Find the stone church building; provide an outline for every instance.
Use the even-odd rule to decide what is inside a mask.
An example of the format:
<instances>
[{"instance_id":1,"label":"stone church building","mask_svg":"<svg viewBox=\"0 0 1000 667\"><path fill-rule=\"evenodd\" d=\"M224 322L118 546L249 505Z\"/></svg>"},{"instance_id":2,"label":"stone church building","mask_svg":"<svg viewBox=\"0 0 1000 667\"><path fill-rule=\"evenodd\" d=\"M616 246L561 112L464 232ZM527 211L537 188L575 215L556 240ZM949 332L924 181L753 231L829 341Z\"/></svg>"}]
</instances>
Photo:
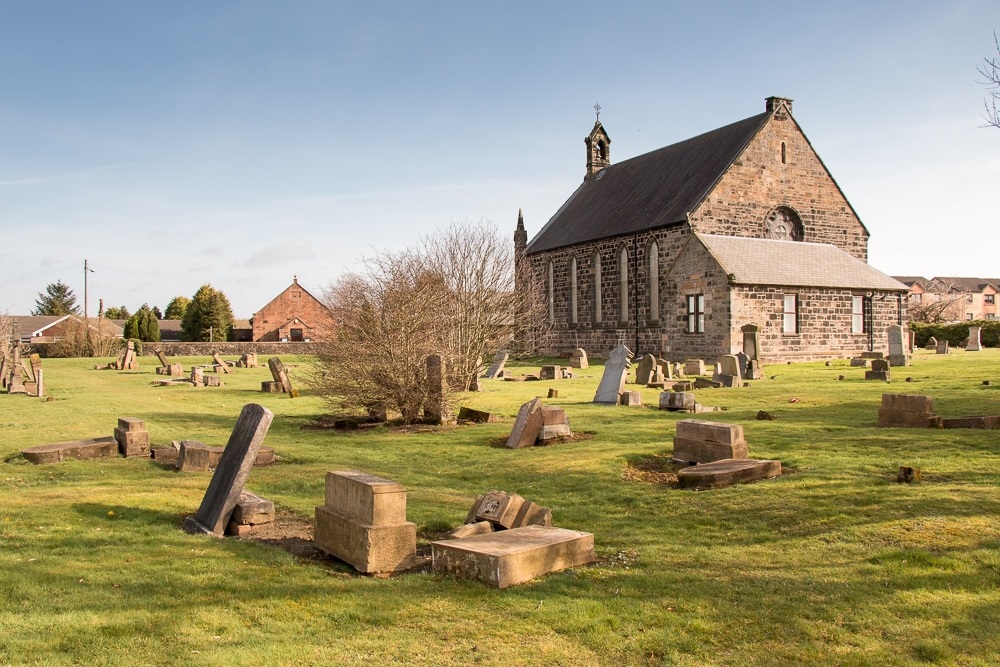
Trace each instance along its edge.
<instances>
[{"instance_id":1,"label":"stone church building","mask_svg":"<svg viewBox=\"0 0 1000 667\"><path fill-rule=\"evenodd\" d=\"M514 237L518 280L534 280L542 289L549 332L545 351L561 353L578 346L600 356L622 342L638 354L650 352L672 360L702 358L709 360L742 351L742 325L758 324L764 362L850 356L861 351L887 349L886 327L906 323L906 286L866 264L869 233L793 117L791 99L769 97L763 113L613 165L610 156L611 139L598 119L586 140L586 174L580 186L529 243L521 217Z\"/></svg>"}]
</instances>

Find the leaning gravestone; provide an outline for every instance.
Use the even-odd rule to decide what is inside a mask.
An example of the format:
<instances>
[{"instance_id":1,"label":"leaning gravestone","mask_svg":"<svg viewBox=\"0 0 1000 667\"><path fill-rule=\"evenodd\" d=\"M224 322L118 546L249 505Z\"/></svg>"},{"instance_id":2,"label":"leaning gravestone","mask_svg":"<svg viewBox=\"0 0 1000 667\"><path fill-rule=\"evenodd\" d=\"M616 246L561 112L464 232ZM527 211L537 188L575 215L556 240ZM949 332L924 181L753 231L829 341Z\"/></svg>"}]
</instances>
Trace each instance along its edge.
<instances>
[{"instance_id":1,"label":"leaning gravestone","mask_svg":"<svg viewBox=\"0 0 1000 667\"><path fill-rule=\"evenodd\" d=\"M627 373L633 354L625 345L621 344L611 351L605 365L604 372L595 396L593 402L598 404L617 405L623 392Z\"/></svg>"},{"instance_id":2,"label":"leaning gravestone","mask_svg":"<svg viewBox=\"0 0 1000 667\"><path fill-rule=\"evenodd\" d=\"M898 324L894 324L887 327L887 333L889 350L888 359L890 366L895 367L899 367L909 365L909 357L906 350L906 345L905 341L907 337L902 326Z\"/></svg>"},{"instance_id":3,"label":"leaning gravestone","mask_svg":"<svg viewBox=\"0 0 1000 667\"><path fill-rule=\"evenodd\" d=\"M253 466L274 416L272 412L257 404L248 404L243 407L198 511L194 516L186 518L183 525L188 532L222 536L240 496L249 473Z\"/></svg>"},{"instance_id":4,"label":"leaning gravestone","mask_svg":"<svg viewBox=\"0 0 1000 667\"><path fill-rule=\"evenodd\" d=\"M589 368L588 358L584 349L580 348L576 348L570 355L570 367L574 368L583 369Z\"/></svg>"},{"instance_id":5,"label":"leaning gravestone","mask_svg":"<svg viewBox=\"0 0 1000 667\"><path fill-rule=\"evenodd\" d=\"M646 385L654 381L652 376L654 371L657 367L657 362L655 357L651 354L644 354L637 367L635 384Z\"/></svg>"},{"instance_id":6,"label":"leaning gravestone","mask_svg":"<svg viewBox=\"0 0 1000 667\"><path fill-rule=\"evenodd\" d=\"M544 426L544 420L540 398L535 398L520 407L510 435L505 446L509 448L520 448L534 445L542 431Z\"/></svg>"},{"instance_id":7,"label":"leaning gravestone","mask_svg":"<svg viewBox=\"0 0 1000 667\"><path fill-rule=\"evenodd\" d=\"M502 371L509 357L508 351L502 350L496 353L492 362L482 377L488 379L495 379Z\"/></svg>"},{"instance_id":8,"label":"leaning gravestone","mask_svg":"<svg viewBox=\"0 0 1000 667\"><path fill-rule=\"evenodd\" d=\"M273 357L268 360L268 366L272 374L273 380L281 385L283 392L288 393L290 397L294 398L298 396L298 392L294 390L288 378L287 371L278 357Z\"/></svg>"},{"instance_id":9,"label":"leaning gravestone","mask_svg":"<svg viewBox=\"0 0 1000 667\"><path fill-rule=\"evenodd\" d=\"M4 357L0 363L0 385L3 388L7 388L9 383L9 376L10 375L8 358Z\"/></svg>"},{"instance_id":10,"label":"leaning gravestone","mask_svg":"<svg viewBox=\"0 0 1000 667\"><path fill-rule=\"evenodd\" d=\"M229 366L227 362L220 357L217 351L212 351L212 358L218 373L220 371L224 374L229 374L231 371Z\"/></svg>"},{"instance_id":11,"label":"leaning gravestone","mask_svg":"<svg viewBox=\"0 0 1000 667\"><path fill-rule=\"evenodd\" d=\"M966 347L966 351L981 351L982 347L981 342L981 327L977 326L970 326L968 341Z\"/></svg>"}]
</instances>

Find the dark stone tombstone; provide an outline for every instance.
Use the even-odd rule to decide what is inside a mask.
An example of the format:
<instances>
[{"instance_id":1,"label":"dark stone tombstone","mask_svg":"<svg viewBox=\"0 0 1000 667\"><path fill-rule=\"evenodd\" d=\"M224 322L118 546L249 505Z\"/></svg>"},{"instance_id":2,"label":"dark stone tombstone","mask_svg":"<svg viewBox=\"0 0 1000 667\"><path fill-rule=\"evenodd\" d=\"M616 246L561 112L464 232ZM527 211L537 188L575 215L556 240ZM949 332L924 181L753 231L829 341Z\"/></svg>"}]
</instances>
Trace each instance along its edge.
<instances>
[{"instance_id":1,"label":"dark stone tombstone","mask_svg":"<svg viewBox=\"0 0 1000 667\"><path fill-rule=\"evenodd\" d=\"M268 360L268 366L272 374L273 380L281 385L283 392L288 393L292 398L296 397L298 393L294 391L288 378L286 370L278 357L273 357Z\"/></svg>"},{"instance_id":2,"label":"dark stone tombstone","mask_svg":"<svg viewBox=\"0 0 1000 667\"><path fill-rule=\"evenodd\" d=\"M743 353L748 357L747 370L743 375L744 378L754 380L763 378L761 359L762 354L761 350L759 332L760 326L753 324L746 324L741 329L743 336Z\"/></svg>"},{"instance_id":3,"label":"dark stone tombstone","mask_svg":"<svg viewBox=\"0 0 1000 667\"><path fill-rule=\"evenodd\" d=\"M184 520L184 529L192 533L205 533L217 536L222 536L233 512L274 416L272 412L257 404L247 404L243 408L229 439L197 514Z\"/></svg>"}]
</instances>

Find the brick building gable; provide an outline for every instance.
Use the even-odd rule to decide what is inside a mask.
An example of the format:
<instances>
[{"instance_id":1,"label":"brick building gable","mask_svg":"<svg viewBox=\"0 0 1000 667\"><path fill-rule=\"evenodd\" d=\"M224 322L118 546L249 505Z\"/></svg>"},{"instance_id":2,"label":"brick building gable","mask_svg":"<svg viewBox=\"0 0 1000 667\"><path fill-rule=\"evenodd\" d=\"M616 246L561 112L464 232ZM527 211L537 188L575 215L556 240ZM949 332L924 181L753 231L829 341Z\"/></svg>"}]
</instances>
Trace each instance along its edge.
<instances>
[{"instance_id":1,"label":"brick building gable","mask_svg":"<svg viewBox=\"0 0 1000 667\"><path fill-rule=\"evenodd\" d=\"M268 341L295 340L299 337L317 342L329 341L334 332L335 324L332 316L326 306L295 280L291 284L251 317L254 341Z\"/></svg>"}]
</instances>

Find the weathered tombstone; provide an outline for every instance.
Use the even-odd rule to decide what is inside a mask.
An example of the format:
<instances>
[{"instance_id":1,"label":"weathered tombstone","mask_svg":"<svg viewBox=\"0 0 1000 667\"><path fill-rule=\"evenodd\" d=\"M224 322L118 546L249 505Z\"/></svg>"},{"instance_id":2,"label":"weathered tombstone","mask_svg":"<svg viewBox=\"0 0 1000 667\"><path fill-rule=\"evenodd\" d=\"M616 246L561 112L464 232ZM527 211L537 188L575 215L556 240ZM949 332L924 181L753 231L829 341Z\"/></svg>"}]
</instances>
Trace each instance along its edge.
<instances>
[{"instance_id":1,"label":"weathered tombstone","mask_svg":"<svg viewBox=\"0 0 1000 667\"><path fill-rule=\"evenodd\" d=\"M35 391L33 395L37 397L41 397L45 396L45 393L43 379L43 369L39 367L36 371L35 375L36 379L36 386Z\"/></svg>"},{"instance_id":2,"label":"weathered tombstone","mask_svg":"<svg viewBox=\"0 0 1000 667\"><path fill-rule=\"evenodd\" d=\"M721 355L719 364L718 372L713 376L713 380L727 387L738 387L742 386L742 376L739 359L734 355Z\"/></svg>"},{"instance_id":3,"label":"weathered tombstone","mask_svg":"<svg viewBox=\"0 0 1000 667\"><path fill-rule=\"evenodd\" d=\"M283 393L283 389L280 382L268 381L262 381L261 386L261 391L264 393Z\"/></svg>"},{"instance_id":4,"label":"weathered tombstone","mask_svg":"<svg viewBox=\"0 0 1000 667\"><path fill-rule=\"evenodd\" d=\"M224 374L228 374L232 372L227 362L220 357L217 351L212 351L212 357L213 361L217 369L217 372L221 371Z\"/></svg>"},{"instance_id":5,"label":"weathered tombstone","mask_svg":"<svg viewBox=\"0 0 1000 667\"><path fill-rule=\"evenodd\" d=\"M426 359L426 380L427 386L423 408L424 420L433 423L441 423L444 415L444 379L441 354L431 354Z\"/></svg>"},{"instance_id":6,"label":"weathered tombstone","mask_svg":"<svg viewBox=\"0 0 1000 667\"><path fill-rule=\"evenodd\" d=\"M464 406L459 409L459 412L457 418L460 421L469 421L475 423L489 423L495 421L492 414L488 412L477 410Z\"/></svg>"},{"instance_id":7,"label":"weathered tombstone","mask_svg":"<svg viewBox=\"0 0 1000 667\"><path fill-rule=\"evenodd\" d=\"M638 391L630 390L626 390L621 393L620 400L620 404L624 406L629 406L633 407L642 405L641 393Z\"/></svg>"},{"instance_id":8,"label":"weathered tombstone","mask_svg":"<svg viewBox=\"0 0 1000 667\"><path fill-rule=\"evenodd\" d=\"M760 327L755 324L747 324L740 328L743 335L743 353L748 359L747 367L742 376L747 379L754 380L763 379L762 362L762 353L759 334Z\"/></svg>"},{"instance_id":9,"label":"weathered tombstone","mask_svg":"<svg viewBox=\"0 0 1000 667\"><path fill-rule=\"evenodd\" d=\"M271 372L274 381L280 384L284 393L288 393L290 397L294 398L298 396L298 392L293 389L284 366L278 357L273 357L268 360L268 366Z\"/></svg>"},{"instance_id":10,"label":"weathered tombstone","mask_svg":"<svg viewBox=\"0 0 1000 667\"><path fill-rule=\"evenodd\" d=\"M981 326L970 326L968 341L966 347L966 351L981 351L982 347L981 340Z\"/></svg>"},{"instance_id":11,"label":"weathered tombstone","mask_svg":"<svg viewBox=\"0 0 1000 667\"><path fill-rule=\"evenodd\" d=\"M873 380L890 381L890 364L888 360L884 359L871 359L871 370L865 372L865 380Z\"/></svg>"},{"instance_id":12,"label":"weathered tombstone","mask_svg":"<svg viewBox=\"0 0 1000 667\"><path fill-rule=\"evenodd\" d=\"M540 399L535 398L521 406L506 444L507 448L520 448L534 445L542 431L544 424L544 418L542 412L542 405Z\"/></svg>"},{"instance_id":13,"label":"weathered tombstone","mask_svg":"<svg viewBox=\"0 0 1000 667\"><path fill-rule=\"evenodd\" d=\"M909 357L907 353L904 341L904 330L902 326L898 324L894 324L887 327L887 332L889 352L888 359L890 366L895 367L900 367L909 365Z\"/></svg>"},{"instance_id":14,"label":"weathered tombstone","mask_svg":"<svg viewBox=\"0 0 1000 667\"><path fill-rule=\"evenodd\" d=\"M635 384L646 385L653 381L652 376L654 370L657 366L656 358L651 354L644 354L637 365Z\"/></svg>"},{"instance_id":15,"label":"weathered tombstone","mask_svg":"<svg viewBox=\"0 0 1000 667\"><path fill-rule=\"evenodd\" d=\"M200 532L222 536L261 446L274 416L272 412L257 404L247 404L243 408L229 439L219 464L212 478L197 514L184 520L184 527L189 532Z\"/></svg>"},{"instance_id":16,"label":"weathered tombstone","mask_svg":"<svg viewBox=\"0 0 1000 667\"><path fill-rule=\"evenodd\" d=\"M916 348L915 341L916 332L907 328L908 337L907 338L907 346L909 353L913 353Z\"/></svg>"},{"instance_id":17,"label":"weathered tombstone","mask_svg":"<svg viewBox=\"0 0 1000 667\"><path fill-rule=\"evenodd\" d=\"M204 386L204 370L202 366L193 366L191 369L191 381L194 386Z\"/></svg>"},{"instance_id":18,"label":"weathered tombstone","mask_svg":"<svg viewBox=\"0 0 1000 667\"><path fill-rule=\"evenodd\" d=\"M625 345L621 344L611 351L605 365L603 375L593 401L594 403L610 405L617 405L624 390L625 380L633 354Z\"/></svg>"},{"instance_id":19,"label":"weathered tombstone","mask_svg":"<svg viewBox=\"0 0 1000 667\"><path fill-rule=\"evenodd\" d=\"M416 524L406 521L406 489L394 481L357 471L329 471L326 476L324 505L315 508L315 543L318 548L351 565L360 572L372 574L386 573L406 569L414 565L416 558Z\"/></svg>"},{"instance_id":20,"label":"weathered tombstone","mask_svg":"<svg viewBox=\"0 0 1000 667\"><path fill-rule=\"evenodd\" d=\"M245 368L255 368L258 366L257 357L256 353L244 353L241 357L237 362L237 366Z\"/></svg>"},{"instance_id":21,"label":"weathered tombstone","mask_svg":"<svg viewBox=\"0 0 1000 667\"><path fill-rule=\"evenodd\" d=\"M937 350L938 342L935 336L929 337L925 346L925 349L930 350Z\"/></svg>"},{"instance_id":22,"label":"weathered tombstone","mask_svg":"<svg viewBox=\"0 0 1000 667\"><path fill-rule=\"evenodd\" d=\"M492 362L483 375L483 378L488 379L495 379L502 371L509 357L508 351L501 350L496 353Z\"/></svg>"},{"instance_id":23,"label":"weathered tombstone","mask_svg":"<svg viewBox=\"0 0 1000 667\"><path fill-rule=\"evenodd\" d=\"M160 362L162 367L169 367L170 363L160 347L155 350L155 354Z\"/></svg>"},{"instance_id":24,"label":"weathered tombstone","mask_svg":"<svg viewBox=\"0 0 1000 667\"><path fill-rule=\"evenodd\" d=\"M127 343L119 370L133 370L138 369L139 365L137 360L134 341L129 340Z\"/></svg>"},{"instance_id":25,"label":"weathered tombstone","mask_svg":"<svg viewBox=\"0 0 1000 667\"><path fill-rule=\"evenodd\" d=\"M943 421L934 412L934 400L932 396L897 394L883 394L880 408L878 412L878 426L887 427L914 427L918 428L935 427Z\"/></svg>"},{"instance_id":26,"label":"weathered tombstone","mask_svg":"<svg viewBox=\"0 0 1000 667\"><path fill-rule=\"evenodd\" d=\"M132 417L118 418L118 424L113 433L116 440L119 444L119 450L122 455L128 458L133 457L149 457L150 437L143 420Z\"/></svg>"},{"instance_id":27,"label":"weathered tombstone","mask_svg":"<svg viewBox=\"0 0 1000 667\"><path fill-rule=\"evenodd\" d=\"M744 438L742 426L737 424L719 423L693 419L678 421L673 442L674 446L673 458L682 461L705 463L725 459L747 459L748 446Z\"/></svg>"},{"instance_id":28,"label":"weathered tombstone","mask_svg":"<svg viewBox=\"0 0 1000 667\"><path fill-rule=\"evenodd\" d=\"M722 487L740 483L745 483L780 476L782 472L780 460L732 459L711 462L684 468L678 471L678 486L682 488L694 488L705 489Z\"/></svg>"},{"instance_id":29,"label":"weathered tombstone","mask_svg":"<svg viewBox=\"0 0 1000 667\"><path fill-rule=\"evenodd\" d=\"M684 368L684 364L680 362L671 362L672 376L677 379L681 379L685 378Z\"/></svg>"},{"instance_id":30,"label":"weathered tombstone","mask_svg":"<svg viewBox=\"0 0 1000 667\"><path fill-rule=\"evenodd\" d=\"M562 367L553 365L547 365L540 368L539 377L540 380L556 380L563 379Z\"/></svg>"},{"instance_id":31,"label":"weathered tombstone","mask_svg":"<svg viewBox=\"0 0 1000 667\"><path fill-rule=\"evenodd\" d=\"M574 368L583 369L589 368L589 364L587 355L584 349L580 348L576 348L570 355L570 366Z\"/></svg>"},{"instance_id":32,"label":"weathered tombstone","mask_svg":"<svg viewBox=\"0 0 1000 667\"><path fill-rule=\"evenodd\" d=\"M275 516L274 502L247 491L243 491L240 496L225 533L229 535L241 536L251 533L256 526L273 523Z\"/></svg>"},{"instance_id":33,"label":"weathered tombstone","mask_svg":"<svg viewBox=\"0 0 1000 667\"><path fill-rule=\"evenodd\" d=\"M936 343L936 354L950 354L949 341L945 340L941 340Z\"/></svg>"},{"instance_id":34,"label":"weathered tombstone","mask_svg":"<svg viewBox=\"0 0 1000 667\"><path fill-rule=\"evenodd\" d=\"M660 394L659 401L659 408L671 411L687 412L694 413L696 410L696 402L694 393L684 392L667 392L665 391Z\"/></svg>"},{"instance_id":35,"label":"weathered tombstone","mask_svg":"<svg viewBox=\"0 0 1000 667\"><path fill-rule=\"evenodd\" d=\"M572 435L569 425L569 420L565 413L565 409L561 407L543 405L541 408L543 426L536 442L538 444L544 444L553 439Z\"/></svg>"},{"instance_id":36,"label":"weathered tombstone","mask_svg":"<svg viewBox=\"0 0 1000 667\"><path fill-rule=\"evenodd\" d=\"M185 440L180 443L179 451L175 465L177 469L183 472L208 472L210 465L210 452L208 446L203 443L196 441Z\"/></svg>"},{"instance_id":37,"label":"weathered tombstone","mask_svg":"<svg viewBox=\"0 0 1000 667\"><path fill-rule=\"evenodd\" d=\"M683 371L684 375L705 375L706 372L704 360L698 359L689 359L684 362Z\"/></svg>"},{"instance_id":38,"label":"weathered tombstone","mask_svg":"<svg viewBox=\"0 0 1000 667\"><path fill-rule=\"evenodd\" d=\"M203 375L203 381L205 386L212 387L217 387L222 386L221 379L216 375Z\"/></svg>"},{"instance_id":39,"label":"weathered tombstone","mask_svg":"<svg viewBox=\"0 0 1000 667\"><path fill-rule=\"evenodd\" d=\"M8 359L5 356L0 363L0 387L7 388L9 383L10 367Z\"/></svg>"}]
</instances>

